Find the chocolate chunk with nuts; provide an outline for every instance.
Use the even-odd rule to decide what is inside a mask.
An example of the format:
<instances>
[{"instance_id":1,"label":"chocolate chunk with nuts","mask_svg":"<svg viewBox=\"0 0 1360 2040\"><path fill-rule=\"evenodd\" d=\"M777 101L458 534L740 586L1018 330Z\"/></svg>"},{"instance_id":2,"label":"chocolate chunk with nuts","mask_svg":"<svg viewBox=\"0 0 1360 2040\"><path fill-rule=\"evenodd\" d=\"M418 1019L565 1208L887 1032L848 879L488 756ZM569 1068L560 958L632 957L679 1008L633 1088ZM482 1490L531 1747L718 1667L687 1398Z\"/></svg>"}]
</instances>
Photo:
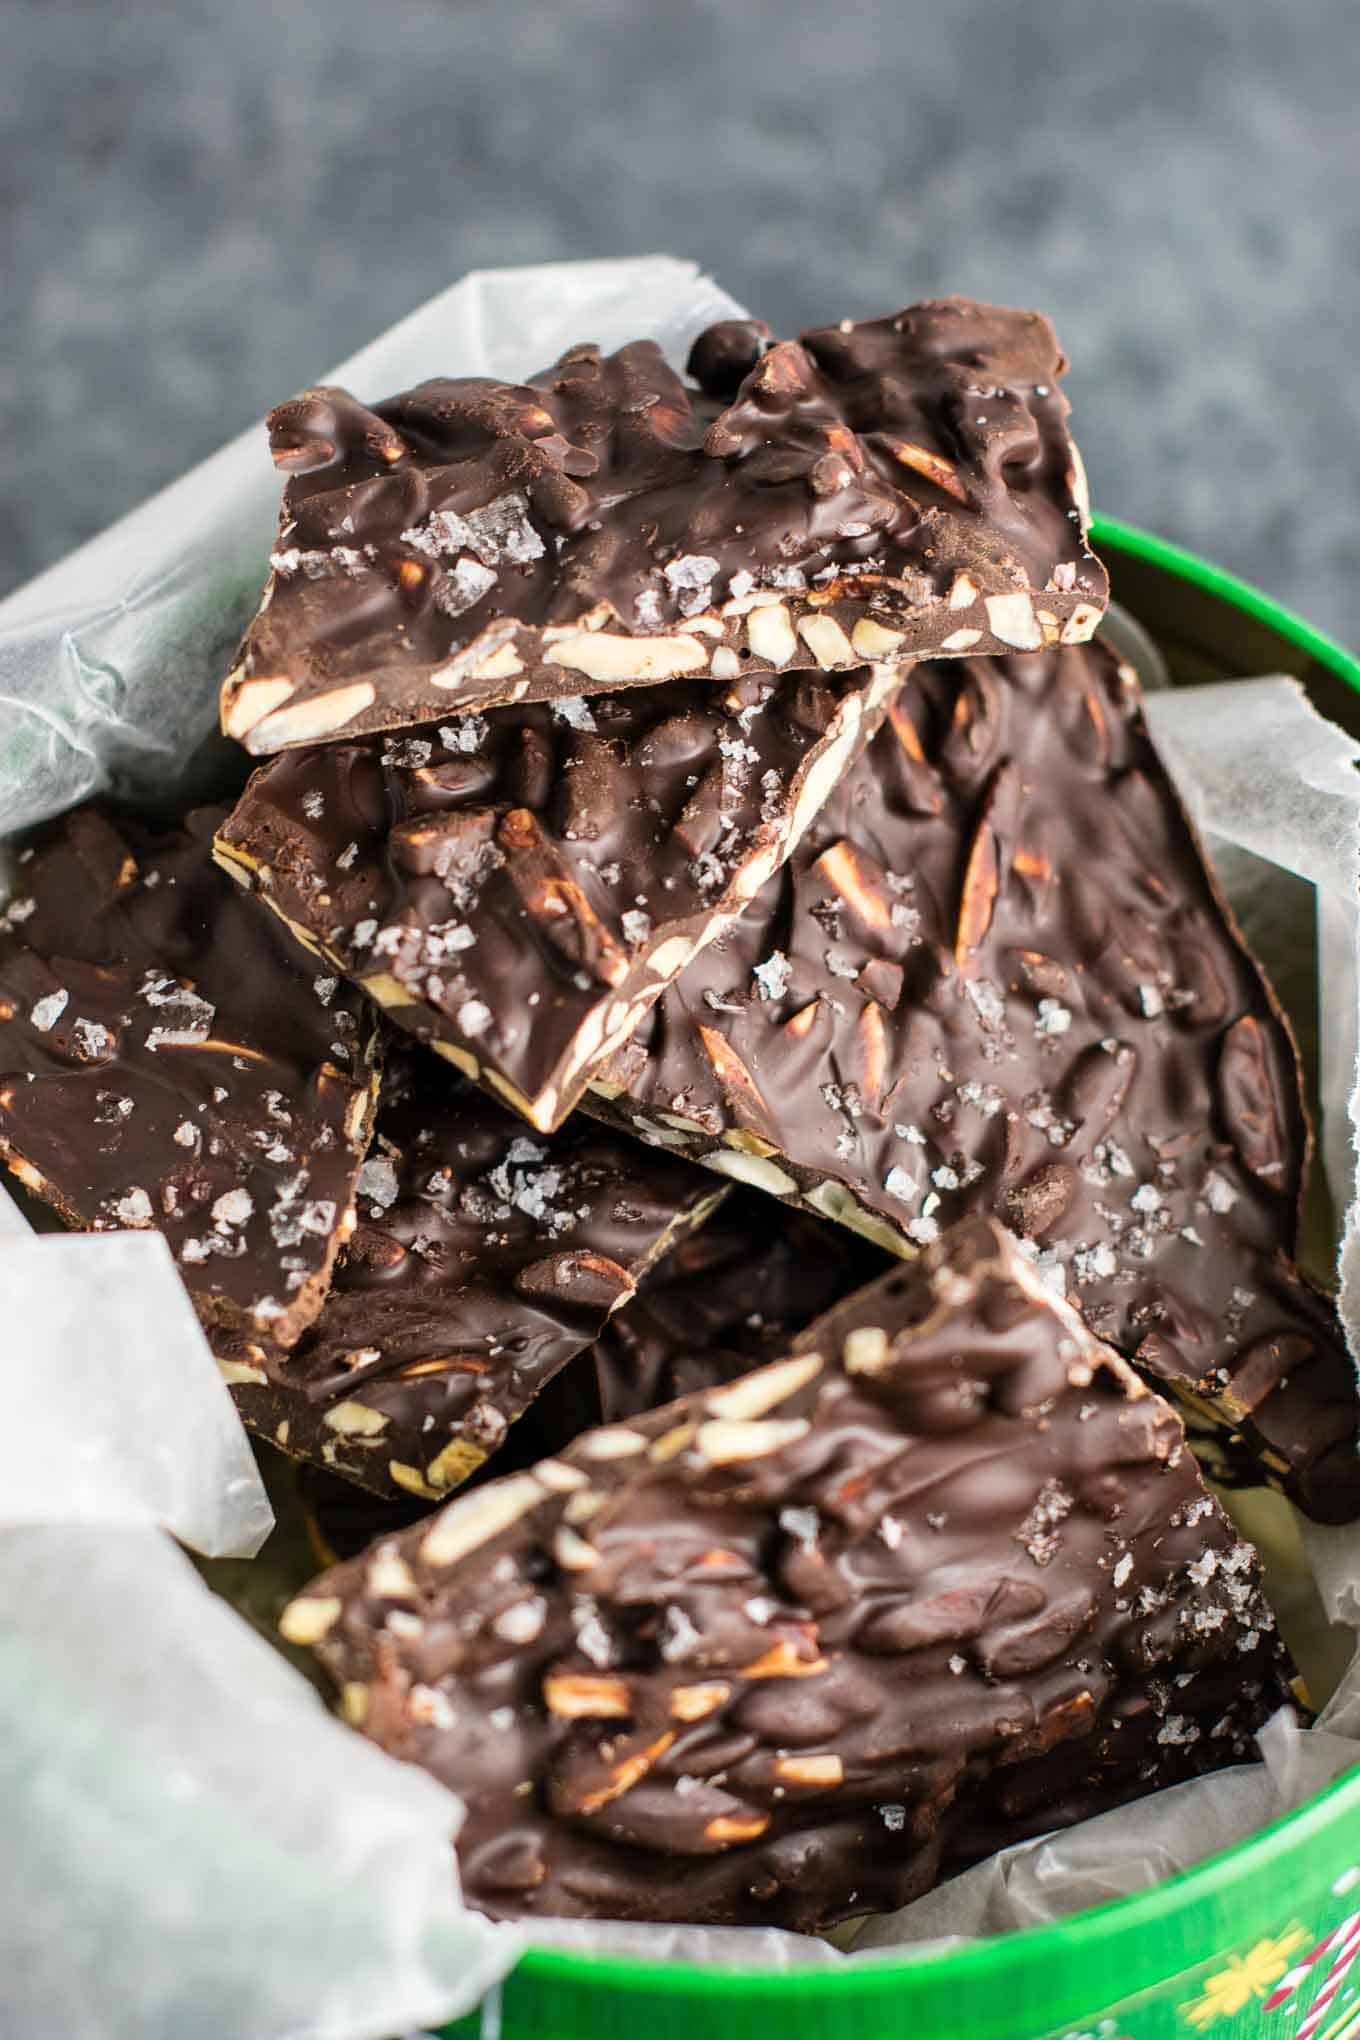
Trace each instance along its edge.
<instances>
[{"instance_id":1,"label":"chocolate chunk with nuts","mask_svg":"<svg viewBox=\"0 0 1360 2040\"><path fill-rule=\"evenodd\" d=\"M976 1219L808 1329L794 1354L727 1386L587 1435L560 1457L481 1489L315 1581L285 1612L284 1635L315 1648L355 1726L457 1791L469 1809L458 1843L463 1891L493 1915L580 1915L821 1928L846 1915L900 1906L969 1854L973 1837L1053 1826L1246 1756L1253 1731L1285 1696L1285 1668L1250 1553L1203 1487L1174 1412L1045 1288L999 1226Z\"/></svg>"},{"instance_id":2,"label":"chocolate chunk with nuts","mask_svg":"<svg viewBox=\"0 0 1360 2040\"><path fill-rule=\"evenodd\" d=\"M776 342L759 322L724 322L698 337L684 382L648 340L606 356L583 344L522 386L476 378L436 379L369 409L342 389L313 388L270 417L272 456L287 478L271 581L222 694L222 728L256 752L425 721L453 711L679 678L726 682L743 673L1076 642L1089 636L1107 598L1106 576L1085 546L1086 488L1057 381L1066 364L1043 317L953 298Z\"/></svg>"},{"instance_id":3,"label":"chocolate chunk with nuts","mask_svg":"<svg viewBox=\"0 0 1360 2040\"><path fill-rule=\"evenodd\" d=\"M219 1339L219 1361L247 1424L293 1455L311 1460L379 1494L440 1499L480 1465L552 1377L596 1338L651 1264L687 1229L701 1222L725 1193L705 1172L580 1119L547 1138L530 1136L517 1117L418 1049L406 1044L388 1055L374 1145L358 1179L358 1223L319 1319L289 1353L258 1337Z\"/></svg>"},{"instance_id":4,"label":"chocolate chunk with nuts","mask_svg":"<svg viewBox=\"0 0 1360 2040\"><path fill-rule=\"evenodd\" d=\"M813 1318L884 1270L886 1256L851 1234L799 1210L784 1210L760 1194L737 1189L703 1228L679 1240L647 1276L636 1296L612 1318L588 1353L562 1379L581 1386L582 1399L572 1417L573 1429L561 1428L550 1449L558 1449L588 1423L623 1421L687 1394L722 1385L782 1351ZM586 1374L594 1391L591 1405L584 1405Z\"/></svg>"},{"instance_id":5,"label":"chocolate chunk with nuts","mask_svg":"<svg viewBox=\"0 0 1360 2040\"><path fill-rule=\"evenodd\" d=\"M748 913L685 971L600 1079L590 1103L647 1135L656 1125L727 1176L805 1203L911 1252L967 1211L995 1212L1024 1236L1044 1276L1074 1299L1096 1332L1182 1396L1196 1435L1208 1429L1216 1470L1275 1482L1321 1520L1360 1515L1357 1378L1333 1310L1290 1266L1308 1146L1296 1052L1281 1010L1237 930L1144 725L1135 677L1099 644L1007 660L936 663L909 674L875 742Z\"/></svg>"},{"instance_id":6,"label":"chocolate chunk with nuts","mask_svg":"<svg viewBox=\"0 0 1360 2040\"><path fill-rule=\"evenodd\" d=\"M401 737L318 747L281 756L256 773L218 840L218 855L337 970L361 982L397 1021L498 1092L541 1129L558 1125L604 1058L631 1033L666 983L757 893L811 822L898 686L897 668L873 667L842 675L795 674L739 684L723 694L692 680L460 717Z\"/></svg>"},{"instance_id":7,"label":"chocolate chunk with nuts","mask_svg":"<svg viewBox=\"0 0 1360 2040\"><path fill-rule=\"evenodd\" d=\"M316 966L214 866L210 847L222 810L202 810L167 834L89 807L73 811L19 860L17 893L0 919L0 1158L27 1187L78 1228L154 1227L165 1234L204 1323L247 1329L289 1346L320 1310L336 1250L353 1227L355 1182L370 1132L376 1083L373 1011L356 992Z\"/></svg>"}]
</instances>

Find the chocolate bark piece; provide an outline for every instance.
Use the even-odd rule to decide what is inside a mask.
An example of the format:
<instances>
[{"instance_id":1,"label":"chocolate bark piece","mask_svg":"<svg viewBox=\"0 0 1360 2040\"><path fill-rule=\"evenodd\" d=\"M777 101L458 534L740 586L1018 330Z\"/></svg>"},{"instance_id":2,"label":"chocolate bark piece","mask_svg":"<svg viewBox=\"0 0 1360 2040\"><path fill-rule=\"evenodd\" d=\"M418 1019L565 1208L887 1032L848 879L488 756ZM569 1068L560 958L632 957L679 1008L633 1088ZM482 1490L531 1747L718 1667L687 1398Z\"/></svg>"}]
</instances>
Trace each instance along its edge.
<instances>
[{"instance_id":1,"label":"chocolate bark piece","mask_svg":"<svg viewBox=\"0 0 1360 2040\"><path fill-rule=\"evenodd\" d=\"M577 1405L546 1449L563 1449L587 1424L621 1422L682 1396L722 1385L786 1350L793 1337L833 1303L883 1272L887 1257L867 1243L798 1209L784 1211L759 1193L737 1190L702 1228L679 1241L649 1273L637 1296L612 1318L588 1353L561 1378L564 1388L579 1384Z\"/></svg>"},{"instance_id":2,"label":"chocolate bark piece","mask_svg":"<svg viewBox=\"0 0 1360 2040\"><path fill-rule=\"evenodd\" d=\"M468 1804L458 1847L465 1895L493 1915L585 1915L823 1928L843 1916L898 1906L930 1886L958 1837L1029 1822L1039 1791L1048 1826L1243 1757L1253 1730L1284 1698L1287 1666L1258 1588L1255 1560L1203 1487L1174 1412L1045 1287L999 1226L973 1219L913 1268L898 1269L809 1328L793 1354L726 1387L583 1437L566 1455L478 1491L317 1580L285 1611L284 1635L315 1647L352 1721L388 1750L424 1765Z\"/></svg>"},{"instance_id":3,"label":"chocolate bark piece","mask_svg":"<svg viewBox=\"0 0 1360 2040\"><path fill-rule=\"evenodd\" d=\"M279 407L269 419L273 459L288 477L270 583L222 694L222 728L257 752L428 720L450 712L682 677L727 682L741 673L1081 641L1107 602L1107 577L1086 547L1087 491L1057 381L1066 364L1043 317L953 298L775 343L759 322L727 322L699 336L683 382L651 341L634 342L609 357L584 344L523 386L474 378L434 380L368 409L342 389L316 388Z\"/></svg>"},{"instance_id":4,"label":"chocolate bark piece","mask_svg":"<svg viewBox=\"0 0 1360 2040\"><path fill-rule=\"evenodd\" d=\"M373 1147L357 1185L359 1221L318 1320L289 1353L266 1340L237 1336L217 1341L219 1360L246 1423L293 1456L310 1460L377 1494L440 1500L494 1453L540 1390L597 1337L655 1259L719 1204L725 1193L704 1171L581 1119L547 1138L531 1136L516 1116L412 1045L389 1051Z\"/></svg>"},{"instance_id":5,"label":"chocolate bark piece","mask_svg":"<svg viewBox=\"0 0 1360 2040\"><path fill-rule=\"evenodd\" d=\"M322 1306L335 1254L355 1224L355 1182L370 1135L377 1081L373 1010L359 994L316 966L216 868L210 850L222 809L200 809L181 828L163 832L86 806L67 815L19 859L17 892L0 921L0 1160L72 1226L91 1229L156 1228L165 1235L204 1324L263 1332L283 1346L293 1343Z\"/></svg>"},{"instance_id":6,"label":"chocolate bark piece","mask_svg":"<svg viewBox=\"0 0 1360 2040\"><path fill-rule=\"evenodd\" d=\"M877 740L824 809L792 859L732 929L687 968L596 1084L589 1105L745 1181L912 1248L967 1211L995 1212L1026 1237L1047 1279L1065 1288L1097 1333L1177 1392L1197 1435L1213 1427L1215 1470L1278 1485L1322 1521L1360 1515L1359 1391L1335 1311L1290 1265L1309 1144L1295 1046L1280 1007L1242 938L1145 727L1135 676L1099 644L1012 659L924 665L908 677Z\"/></svg>"},{"instance_id":7,"label":"chocolate bark piece","mask_svg":"<svg viewBox=\"0 0 1360 2040\"><path fill-rule=\"evenodd\" d=\"M545 1130L561 1122L599 1064L634 1028L666 983L737 914L791 850L874 727L900 681L897 667L876 666L841 675L794 674L737 683L723 692L695 680L460 717L407 735L288 752L257 772L218 839L219 857L334 968L359 981L396 1019Z\"/></svg>"}]
</instances>

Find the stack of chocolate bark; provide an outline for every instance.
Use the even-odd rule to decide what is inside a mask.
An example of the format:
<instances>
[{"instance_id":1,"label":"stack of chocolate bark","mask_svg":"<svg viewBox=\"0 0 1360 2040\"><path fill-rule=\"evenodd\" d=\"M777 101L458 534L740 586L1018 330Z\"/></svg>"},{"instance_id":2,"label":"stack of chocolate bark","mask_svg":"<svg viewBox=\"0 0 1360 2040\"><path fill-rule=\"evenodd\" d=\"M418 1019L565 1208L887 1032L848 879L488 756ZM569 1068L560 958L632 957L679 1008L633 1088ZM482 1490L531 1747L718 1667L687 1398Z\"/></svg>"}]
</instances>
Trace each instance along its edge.
<instances>
[{"instance_id":1,"label":"stack of chocolate bark","mask_svg":"<svg viewBox=\"0 0 1360 2040\"><path fill-rule=\"evenodd\" d=\"M1275 1485L1323 1522L1360 1517L1360 1393L1333 1306L1293 1265L1309 1138L1288 1023L1235 925L1143 723L1137 678L1095 635L1106 604L1052 331L1041 317L950 299L780 342L756 320L709 328L679 377L651 343L575 349L523 385L439 379L369 409L340 389L309 390L269 421L286 492L268 589L223 692L223 728L263 762L236 803L159 831L103 808L77 810L27 848L0 934L0 1154L70 1224L164 1230L248 1425L367 1501L348 1518L370 1540L291 1604L284 1634L317 1650L354 1725L460 1792L464 1889L486 1911L822 1926L903 1901L1003 1843L1241 1757L1290 1679L1255 1565L1201 1478Z\"/></svg>"}]
</instances>

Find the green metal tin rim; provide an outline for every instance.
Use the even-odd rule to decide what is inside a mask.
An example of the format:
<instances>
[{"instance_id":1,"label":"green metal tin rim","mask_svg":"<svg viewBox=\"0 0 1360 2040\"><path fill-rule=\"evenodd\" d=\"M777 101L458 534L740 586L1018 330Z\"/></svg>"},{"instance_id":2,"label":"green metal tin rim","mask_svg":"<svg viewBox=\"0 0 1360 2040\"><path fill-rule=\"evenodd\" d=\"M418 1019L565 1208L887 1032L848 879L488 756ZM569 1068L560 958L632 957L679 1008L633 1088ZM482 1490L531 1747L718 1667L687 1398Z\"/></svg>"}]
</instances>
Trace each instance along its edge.
<instances>
[{"instance_id":1,"label":"green metal tin rim","mask_svg":"<svg viewBox=\"0 0 1360 2040\"><path fill-rule=\"evenodd\" d=\"M1011 2040L1032 2011L1038 2025L1055 2028L1114 1998L1125 2001L1203 1960L1207 1952L1273 1931L1281 1918L1283 1872L1306 1857L1312 1885L1344 1874L1360 1855L1360 1774L1357 1769L1250 1838L1147 1890L1085 1911L1060 1922L948 1950L935 1957L883 1954L835 1968L776 1973L532 1950L505 1986L515 2031L624 2037L651 2014L658 2034L675 2035L705 2013L716 2019L715 2040L773 2030L808 2031L810 2013L819 2034L836 2035L911 2029L938 2034L959 2030L963 2019L970 2040ZM1360 694L1360 661L1301 617L1250 584L1169 541L1113 518L1096 517L1090 528L1094 544L1180 579L1261 622Z\"/></svg>"},{"instance_id":2,"label":"green metal tin rim","mask_svg":"<svg viewBox=\"0 0 1360 2040\"><path fill-rule=\"evenodd\" d=\"M1095 515L1089 530L1094 547L1132 556L1195 585L1263 623L1294 644L1352 688L1360 693L1360 659L1295 612L1249 583L1184 548L1117 519Z\"/></svg>"}]
</instances>

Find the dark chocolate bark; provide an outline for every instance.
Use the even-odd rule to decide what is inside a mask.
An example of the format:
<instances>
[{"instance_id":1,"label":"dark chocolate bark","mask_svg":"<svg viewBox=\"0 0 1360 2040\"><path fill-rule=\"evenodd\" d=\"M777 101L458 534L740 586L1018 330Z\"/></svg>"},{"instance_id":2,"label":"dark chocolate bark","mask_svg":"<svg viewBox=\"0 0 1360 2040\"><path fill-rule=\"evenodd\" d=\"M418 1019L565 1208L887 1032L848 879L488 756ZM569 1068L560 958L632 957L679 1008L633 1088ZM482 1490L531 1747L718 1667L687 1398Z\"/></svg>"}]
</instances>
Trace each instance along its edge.
<instances>
[{"instance_id":1,"label":"dark chocolate bark","mask_svg":"<svg viewBox=\"0 0 1360 2040\"><path fill-rule=\"evenodd\" d=\"M786 1350L795 1335L839 1299L883 1272L888 1257L854 1235L798 1210L783 1209L758 1193L738 1189L702 1228L679 1241L648 1274L637 1295L611 1319L590 1350L562 1377L564 1385L577 1385L578 1402L549 1449L560 1449L589 1424L623 1421L680 1397L724 1384Z\"/></svg>"},{"instance_id":2,"label":"dark chocolate bark","mask_svg":"<svg viewBox=\"0 0 1360 2040\"><path fill-rule=\"evenodd\" d=\"M980 1831L1027 1830L1039 1804L1050 1827L1247 1755L1252 1732L1285 1695L1285 1663L1257 1584L1255 1560L1204 1488L1174 1414L1042 1284L999 1227L974 1219L911 1268L894 1272L809 1329L795 1354L724 1388L585 1436L563 1457L483 1488L318 1580L285 1612L284 1634L317 1650L351 1721L388 1750L423 1765L467 1802L459 1850L464 1893L493 1915L590 1915L816 1928L918 1896Z\"/></svg>"},{"instance_id":3,"label":"dark chocolate bark","mask_svg":"<svg viewBox=\"0 0 1360 2040\"><path fill-rule=\"evenodd\" d=\"M498 1091L540 1129L558 1125L608 1052L630 1033L667 982L759 891L822 806L898 686L898 668L873 667L846 674L755 677L721 691L692 680L460 717L405 735L289 752L256 773L218 840L219 857L337 969L362 983L396 1021Z\"/></svg>"},{"instance_id":4,"label":"dark chocolate bark","mask_svg":"<svg viewBox=\"0 0 1360 2040\"><path fill-rule=\"evenodd\" d=\"M578 1119L551 1137L531 1136L518 1118L419 1049L407 1045L388 1054L374 1144L358 1181L359 1222L319 1318L292 1351L242 1336L217 1341L218 1357L246 1423L294 1456L311 1460L378 1494L439 1500L476 1470L556 1373L597 1338L651 1264L725 1195L706 1173L677 1158L644 1149L606 1128Z\"/></svg>"},{"instance_id":5,"label":"dark chocolate bark","mask_svg":"<svg viewBox=\"0 0 1360 2040\"><path fill-rule=\"evenodd\" d=\"M355 1180L369 1139L376 1086L374 1014L360 994L317 966L214 866L210 847L222 810L201 810L167 834L87 806L69 814L19 861L17 893L0 921L0 1157L25 1185L77 1228L153 1227L164 1233L205 1324L244 1327L290 1345L321 1308L336 1250L353 1228Z\"/></svg>"},{"instance_id":6,"label":"dark chocolate bark","mask_svg":"<svg viewBox=\"0 0 1360 2040\"><path fill-rule=\"evenodd\" d=\"M845 321L777 344L758 321L726 323L699 336L684 383L652 342L635 342L609 357L582 345L526 385L439 378L368 410L342 389L316 388L279 407L269 419L273 459L288 476L270 585L222 696L222 727L259 754L332 736L420 723L452 711L681 677L727 682L743 672L1076 642L1089 636L1107 598L1106 576L1085 546L1086 488L1056 380L1066 367L1050 325L1038 315L948 298L860 324Z\"/></svg>"},{"instance_id":7,"label":"dark chocolate bark","mask_svg":"<svg viewBox=\"0 0 1360 2040\"><path fill-rule=\"evenodd\" d=\"M687 968L604 1074L590 1105L745 1182L788 1196L909 1250L970 1209L996 1212L1028 1239L1045 1277L1072 1296L1096 1332L1177 1391L1222 1472L1275 1482L1323 1521L1360 1515L1357 1378L1333 1310L1290 1265L1308 1146L1296 1052L1283 1015L1231 918L1143 722L1136 678L1099 644L1006 660L935 663L909 675L876 742L828 803L790 862L733 928Z\"/></svg>"}]
</instances>

